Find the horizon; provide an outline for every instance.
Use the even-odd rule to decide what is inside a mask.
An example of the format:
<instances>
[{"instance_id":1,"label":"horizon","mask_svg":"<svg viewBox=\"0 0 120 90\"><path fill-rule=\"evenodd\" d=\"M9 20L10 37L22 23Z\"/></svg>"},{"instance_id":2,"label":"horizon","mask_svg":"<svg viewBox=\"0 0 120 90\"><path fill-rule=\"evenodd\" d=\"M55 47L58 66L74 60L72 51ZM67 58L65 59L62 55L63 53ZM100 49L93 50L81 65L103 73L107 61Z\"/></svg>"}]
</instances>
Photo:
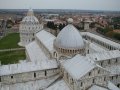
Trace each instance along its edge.
<instances>
[{"instance_id":1,"label":"horizon","mask_svg":"<svg viewBox=\"0 0 120 90\"><path fill-rule=\"evenodd\" d=\"M39 10L70 10L83 11L89 11L102 12L120 12L120 11L119 11L115 10L117 11L113 10L89 10L85 9L87 10L83 9L39 9L35 8L37 9L32 8L34 11ZM18 9L14 8L16 9L0 9L1 10L25 10L25 11L29 10L29 8L27 9L28 8L24 9L25 8Z\"/></svg>"}]
</instances>

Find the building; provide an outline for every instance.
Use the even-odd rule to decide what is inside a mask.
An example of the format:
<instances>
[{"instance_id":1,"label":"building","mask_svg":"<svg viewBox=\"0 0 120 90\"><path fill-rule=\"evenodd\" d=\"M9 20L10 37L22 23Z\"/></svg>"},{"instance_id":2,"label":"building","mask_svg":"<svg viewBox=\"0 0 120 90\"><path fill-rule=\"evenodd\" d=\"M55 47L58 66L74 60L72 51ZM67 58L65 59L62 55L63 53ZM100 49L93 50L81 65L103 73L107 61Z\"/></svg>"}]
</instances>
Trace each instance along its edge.
<instances>
[{"instance_id":1,"label":"building","mask_svg":"<svg viewBox=\"0 0 120 90\"><path fill-rule=\"evenodd\" d=\"M39 22L37 18L35 17L32 9L29 9L29 10L26 17L24 17L20 24L19 30L20 34L20 40L19 44L20 46L24 46L31 42L35 39L35 34L38 33L42 28L43 30L43 25L41 24L39 24Z\"/></svg>"},{"instance_id":2,"label":"building","mask_svg":"<svg viewBox=\"0 0 120 90\"><path fill-rule=\"evenodd\" d=\"M85 20L84 23L84 30L90 30L90 26L89 28L90 23L92 23L92 21L90 20Z\"/></svg>"},{"instance_id":3,"label":"building","mask_svg":"<svg viewBox=\"0 0 120 90\"><path fill-rule=\"evenodd\" d=\"M66 27L61 30L57 37L56 37L50 33L45 30L42 30L35 35L35 40L32 41L32 42L25 46L26 52L26 60L21 62L17 64L5 65L1 65L0 68L0 86L1 90L120 90L120 44L111 41L101 37L88 32L80 32L72 25L73 21L72 18L68 19L68 24Z\"/></svg>"}]
</instances>

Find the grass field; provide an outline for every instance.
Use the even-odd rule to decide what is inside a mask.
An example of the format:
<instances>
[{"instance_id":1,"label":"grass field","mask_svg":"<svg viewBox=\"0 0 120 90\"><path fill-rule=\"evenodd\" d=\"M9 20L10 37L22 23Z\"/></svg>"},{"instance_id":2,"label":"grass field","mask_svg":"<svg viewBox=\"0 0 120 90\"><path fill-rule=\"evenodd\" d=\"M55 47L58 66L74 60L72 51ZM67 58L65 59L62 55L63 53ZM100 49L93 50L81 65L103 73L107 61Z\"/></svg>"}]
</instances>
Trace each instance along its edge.
<instances>
[{"instance_id":1,"label":"grass field","mask_svg":"<svg viewBox=\"0 0 120 90\"><path fill-rule=\"evenodd\" d=\"M0 52L0 60L2 65L11 64L18 63L19 60L24 60L25 58L25 51L24 50L20 50L18 51L10 51L4 52Z\"/></svg>"},{"instance_id":2,"label":"grass field","mask_svg":"<svg viewBox=\"0 0 120 90\"><path fill-rule=\"evenodd\" d=\"M19 48L21 46L18 46L18 42L20 41L19 34L20 33L12 33L10 34L9 34L0 40L0 49L4 49L15 48Z\"/></svg>"},{"instance_id":3,"label":"grass field","mask_svg":"<svg viewBox=\"0 0 120 90\"><path fill-rule=\"evenodd\" d=\"M25 58L25 50L20 50L16 51L12 51L0 52L0 60L2 65L11 64L20 62L18 61L20 60L24 60ZM19 34L17 33L11 33L13 34L8 34L7 36L2 38L0 41L0 49L5 49L16 48L20 48L22 47L18 46L18 42L20 41Z\"/></svg>"}]
</instances>

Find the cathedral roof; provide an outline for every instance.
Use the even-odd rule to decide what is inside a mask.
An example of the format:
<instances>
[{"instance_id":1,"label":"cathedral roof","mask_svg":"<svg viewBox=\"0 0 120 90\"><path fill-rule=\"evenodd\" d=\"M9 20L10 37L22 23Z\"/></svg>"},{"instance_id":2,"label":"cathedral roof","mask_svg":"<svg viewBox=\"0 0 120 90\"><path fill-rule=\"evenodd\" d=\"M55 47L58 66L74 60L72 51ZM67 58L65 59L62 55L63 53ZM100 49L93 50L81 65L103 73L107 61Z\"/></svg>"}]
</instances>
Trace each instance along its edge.
<instances>
[{"instance_id":1,"label":"cathedral roof","mask_svg":"<svg viewBox=\"0 0 120 90\"><path fill-rule=\"evenodd\" d=\"M48 49L49 52L52 52L54 50L53 43L56 37L50 33L44 30L40 31L40 32L36 34L36 36L39 41L38 42L40 41L45 47L47 49Z\"/></svg>"},{"instance_id":2,"label":"cathedral roof","mask_svg":"<svg viewBox=\"0 0 120 90\"><path fill-rule=\"evenodd\" d=\"M67 84L66 84L64 80L59 80L61 81L58 81L46 89L44 90L70 90L70 89Z\"/></svg>"},{"instance_id":3,"label":"cathedral roof","mask_svg":"<svg viewBox=\"0 0 120 90\"><path fill-rule=\"evenodd\" d=\"M111 90L120 90L120 89L111 82L109 80L108 84L108 88Z\"/></svg>"},{"instance_id":4,"label":"cathedral roof","mask_svg":"<svg viewBox=\"0 0 120 90\"><path fill-rule=\"evenodd\" d=\"M93 69L94 68L98 66L93 62L88 60L86 60L88 59L83 56L77 55L71 59L68 60L63 62L62 64L65 69L70 75L72 78L78 80Z\"/></svg>"},{"instance_id":5,"label":"cathedral roof","mask_svg":"<svg viewBox=\"0 0 120 90\"><path fill-rule=\"evenodd\" d=\"M110 90L107 88L96 85L93 85L87 90Z\"/></svg>"},{"instance_id":6,"label":"cathedral roof","mask_svg":"<svg viewBox=\"0 0 120 90\"><path fill-rule=\"evenodd\" d=\"M59 48L68 49L82 49L84 47L84 43L82 37L77 29L71 24L73 20L72 19L68 19L69 24L61 30L61 31L58 35L54 43L55 46Z\"/></svg>"}]
</instances>

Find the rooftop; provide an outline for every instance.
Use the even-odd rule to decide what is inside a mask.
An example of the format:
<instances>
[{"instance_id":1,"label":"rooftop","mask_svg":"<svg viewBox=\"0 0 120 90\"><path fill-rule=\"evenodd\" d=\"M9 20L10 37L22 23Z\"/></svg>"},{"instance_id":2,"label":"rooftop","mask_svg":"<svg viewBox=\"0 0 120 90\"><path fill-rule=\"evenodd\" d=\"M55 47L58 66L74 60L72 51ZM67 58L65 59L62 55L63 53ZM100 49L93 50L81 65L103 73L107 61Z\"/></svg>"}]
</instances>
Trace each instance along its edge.
<instances>
[{"instance_id":1,"label":"rooftop","mask_svg":"<svg viewBox=\"0 0 120 90\"><path fill-rule=\"evenodd\" d=\"M61 80L57 82L53 85L46 89L44 90L70 90L66 83L65 84L64 80Z\"/></svg>"},{"instance_id":2,"label":"rooftop","mask_svg":"<svg viewBox=\"0 0 120 90\"><path fill-rule=\"evenodd\" d=\"M50 51L48 52L52 52L54 50L53 43L56 37L50 33L44 30L40 31L40 32L36 34L37 40L38 38L40 42L41 40L42 45L43 43L45 47L46 48Z\"/></svg>"},{"instance_id":3,"label":"rooftop","mask_svg":"<svg viewBox=\"0 0 120 90\"><path fill-rule=\"evenodd\" d=\"M86 60L88 59L83 56L77 55L71 59L68 60L63 62L62 64L65 69L73 78L73 79L77 79L78 80L83 76L89 72L94 68L96 67L96 64L94 62Z\"/></svg>"},{"instance_id":4,"label":"rooftop","mask_svg":"<svg viewBox=\"0 0 120 90\"><path fill-rule=\"evenodd\" d=\"M77 29L71 24L68 24L67 26L62 29L55 40L54 45L58 48L69 49L67 50L71 49L69 50L73 49L74 50L79 49L83 49L84 47L84 43L81 35ZM69 22L72 22L71 18Z\"/></svg>"}]
</instances>

